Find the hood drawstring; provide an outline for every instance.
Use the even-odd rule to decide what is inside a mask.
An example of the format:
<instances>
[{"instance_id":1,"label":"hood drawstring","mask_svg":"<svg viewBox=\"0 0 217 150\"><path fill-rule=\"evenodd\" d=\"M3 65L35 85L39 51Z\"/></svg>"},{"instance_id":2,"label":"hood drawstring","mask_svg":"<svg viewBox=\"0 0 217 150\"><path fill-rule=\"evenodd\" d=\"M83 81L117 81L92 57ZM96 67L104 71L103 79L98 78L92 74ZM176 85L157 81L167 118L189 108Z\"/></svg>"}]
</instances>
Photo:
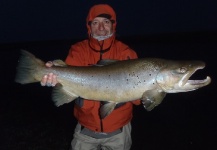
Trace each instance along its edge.
<instances>
[{"instance_id":1,"label":"hood drawstring","mask_svg":"<svg viewBox=\"0 0 217 150\"><path fill-rule=\"evenodd\" d=\"M111 47L113 43L113 40L111 43L109 47L103 50L104 40L103 40L101 45L98 40L99 47L100 45L100 50L97 50L92 47L90 43L90 39L88 42L89 46L93 51L101 53L100 54L99 62L101 59L102 61L102 55L110 50Z\"/></svg>"}]
</instances>

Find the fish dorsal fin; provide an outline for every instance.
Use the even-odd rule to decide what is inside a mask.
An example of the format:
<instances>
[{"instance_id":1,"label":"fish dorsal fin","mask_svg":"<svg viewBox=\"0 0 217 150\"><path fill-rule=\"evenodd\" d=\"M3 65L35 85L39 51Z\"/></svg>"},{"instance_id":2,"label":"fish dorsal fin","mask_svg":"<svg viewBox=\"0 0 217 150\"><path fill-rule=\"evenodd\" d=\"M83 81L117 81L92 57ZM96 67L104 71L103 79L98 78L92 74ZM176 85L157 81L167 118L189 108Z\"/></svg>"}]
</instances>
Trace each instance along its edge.
<instances>
[{"instance_id":1,"label":"fish dorsal fin","mask_svg":"<svg viewBox=\"0 0 217 150\"><path fill-rule=\"evenodd\" d=\"M115 63L116 62L120 61L121 60L109 59L102 59L104 60L100 60L96 63L98 64L96 65L103 66Z\"/></svg>"},{"instance_id":2,"label":"fish dorsal fin","mask_svg":"<svg viewBox=\"0 0 217 150\"><path fill-rule=\"evenodd\" d=\"M56 106L64 105L62 104L68 103L72 101L77 98L77 96L73 95L69 92L64 89L62 85L63 84L58 83L54 86L56 87L53 87L52 95L52 99Z\"/></svg>"},{"instance_id":3,"label":"fish dorsal fin","mask_svg":"<svg viewBox=\"0 0 217 150\"><path fill-rule=\"evenodd\" d=\"M143 105L144 107L147 111L151 111L154 108L160 104L166 95L166 93L164 92L159 92L156 90L149 90L145 92L144 92L141 100L142 100Z\"/></svg>"},{"instance_id":4,"label":"fish dorsal fin","mask_svg":"<svg viewBox=\"0 0 217 150\"><path fill-rule=\"evenodd\" d=\"M114 102L109 102L105 104L100 107L100 115L101 119L103 119L111 113L114 109L116 105L116 103Z\"/></svg>"},{"instance_id":5,"label":"fish dorsal fin","mask_svg":"<svg viewBox=\"0 0 217 150\"><path fill-rule=\"evenodd\" d=\"M53 62L54 66L59 66L64 67L68 65L63 61L59 59L51 61Z\"/></svg>"}]
</instances>

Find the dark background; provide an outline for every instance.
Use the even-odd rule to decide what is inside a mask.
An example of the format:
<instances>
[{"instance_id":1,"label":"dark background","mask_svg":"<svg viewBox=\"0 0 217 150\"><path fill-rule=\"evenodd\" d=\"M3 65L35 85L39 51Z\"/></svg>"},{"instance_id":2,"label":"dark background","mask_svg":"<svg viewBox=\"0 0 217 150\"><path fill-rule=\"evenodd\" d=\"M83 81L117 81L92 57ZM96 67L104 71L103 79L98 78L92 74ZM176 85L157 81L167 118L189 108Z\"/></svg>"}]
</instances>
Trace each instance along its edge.
<instances>
[{"instance_id":1,"label":"dark background","mask_svg":"<svg viewBox=\"0 0 217 150\"><path fill-rule=\"evenodd\" d=\"M155 57L178 60L201 60L206 63L206 67L195 74L194 78L205 78L208 74L212 79L212 84L192 92L182 93L168 94L160 105L150 112L148 112L141 106L135 106L134 113L134 117L132 121L132 137L133 141L132 150L183 150L206 149L213 150L217 149L217 114L216 107L217 103L216 68L217 30L217 6L215 0L190 0L176 1L172 0L162 1L158 0L136 1L123 1L119 0L101 1L78 1L78 2L66 0L60 1L52 0L33 0L29 1L25 0L18 1L12 0L0 0L0 32L1 80L0 121L0 149L3 150L47 150L51 149L60 150L68 149L74 130L76 124L76 120L73 116L73 103L68 104L57 108L54 106L50 96L52 88L42 87L38 83L26 85L20 85L14 82L15 70L19 56L20 49L26 49L45 61L56 59L65 59L71 44L86 38L86 31L85 20L89 9L93 4L102 3L108 3L117 11L117 38L127 44L137 52L140 58L147 57Z\"/></svg>"},{"instance_id":2,"label":"dark background","mask_svg":"<svg viewBox=\"0 0 217 150\"><path fill-rule=\"evenodd\" d=\"M158 0L148 0L142 1L136 0L132 1L128 0L123 1L121 0L89 0L84 1L62 0L61 2L57 0L1 0L0 3L0 14L1 18L0 29L0 42L2 43L50 40L63 40L68 39L68 40L86 37L86 17L89 9L92 5L100 3L108 3L114 8L117 14L117 32L119 36L146 35L183 32L193 32L208 31L212 32L217 30L217 18L216 20L217 11L216 7L217 5L215 0L168 0L164 1Z\"/></svg>"}]
</instances>

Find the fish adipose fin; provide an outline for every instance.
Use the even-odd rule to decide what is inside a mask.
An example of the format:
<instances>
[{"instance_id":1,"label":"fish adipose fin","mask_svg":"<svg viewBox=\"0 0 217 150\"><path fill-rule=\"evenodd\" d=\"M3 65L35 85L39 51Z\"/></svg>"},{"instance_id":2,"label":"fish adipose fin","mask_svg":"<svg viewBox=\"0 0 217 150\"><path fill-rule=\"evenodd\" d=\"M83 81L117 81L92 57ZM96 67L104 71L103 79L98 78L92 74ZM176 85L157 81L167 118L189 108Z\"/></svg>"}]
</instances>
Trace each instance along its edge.
<instances>
[{"instance_id":1,"label":"fish adipose fin","mask_svg":"<svg viewBox=\"0 0 217 150\"><path fill-rule=\"evenodd\" d=\"M116 103L117 102L110 102L108 103L107 103L101 106L100 109L100 115L101 119L103 119L107 116L115 109Z\"/></svg>"},{"instance_id":2,"label":"fish adipose fin","mask_svg":"<svg viewBox=\"0 0 217 150\"><path fill-rule=\"evenodd\" d=\"M149 90L145 92L144 92L141 100L142 100L143 105L144 107L147 111L151 111L152 109L160 104L166 95L166 92L159 92L155 90Z\"/></svg>"},{"instance_id":3,"label":"fish adipose fin","mask_svg":"<svg viewBox=\"0 0 217 150\"><path fill-rule=\"evenodd\" d=\"M62 85L63 84L57 83L53 89L52 94L52 99L56 106L58 106L62 105L66 103L68 103L72 101L78 97L71 94L65 90L64 89Z\"/></svg>"}]
</instances>

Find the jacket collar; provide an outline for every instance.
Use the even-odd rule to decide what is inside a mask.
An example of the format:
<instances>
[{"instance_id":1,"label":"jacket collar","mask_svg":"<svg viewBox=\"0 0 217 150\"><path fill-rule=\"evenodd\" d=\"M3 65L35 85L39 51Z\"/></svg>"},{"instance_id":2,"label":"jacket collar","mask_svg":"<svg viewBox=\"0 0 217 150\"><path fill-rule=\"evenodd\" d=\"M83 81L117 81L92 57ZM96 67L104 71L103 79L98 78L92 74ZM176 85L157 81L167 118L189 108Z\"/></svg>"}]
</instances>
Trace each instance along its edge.
<instances>
[{"instance_id":1,"label":"jacket collar","mask_svg":"<svg viewBox=\"0 0 217 150\"><path fill-rule=\"evenodd\" d=\"M90 36L89 41L89 45L92 50L99 52L104 52L109 50L113 43L115 39L115 34L112 35L112 36L104 40L99 41Z\"/></svg>"}]
</instances>

